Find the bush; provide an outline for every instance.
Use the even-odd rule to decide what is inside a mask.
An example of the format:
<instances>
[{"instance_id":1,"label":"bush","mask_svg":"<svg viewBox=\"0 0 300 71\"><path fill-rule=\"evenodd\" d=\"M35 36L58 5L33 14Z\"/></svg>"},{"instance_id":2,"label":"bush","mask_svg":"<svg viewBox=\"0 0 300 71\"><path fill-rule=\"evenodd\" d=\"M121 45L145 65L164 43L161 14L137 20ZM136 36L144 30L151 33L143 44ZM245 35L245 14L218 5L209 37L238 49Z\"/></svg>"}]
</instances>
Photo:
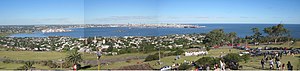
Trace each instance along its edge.
<instances>
[{"instance_id":1,"label":"bush","mask_svg":"<svg viewBox=\"0 0 300 71\"><path fill-rule=\"evenodd\" d=\"M184 63L182 64L177 68L180 70L186 70L192 67L193 66L188 64L188 63Z\"/></svg>"},{"instance_id":2,"label":"bush","mask_svg":"<svg viewBox=\"0 0 300 71\"><path fill-rule=\"evenodd\" d=\"M145 60L144 62L156 60L159 60L159 55L157 54L153 54L155 55L148 55Z\"/></svg>"},{"instance_id":3,"label":"bush","mask_svg":"<svg viewBox=\"0 0 300 71\"><path fill-rule=\"evenodd\" d=\"M50 60L48 61L44 61L43 60L42 65L47 66L51 68L57 68L59 66L52 61Z\"/></svg>"},{"instance_id":4,"label":"bush","mask_svg":"<svg viewBox=\"0 0 300 71\"><path fill-rule=\"evenodd\" d=\"M212 48L211 47L207 47L209 46L205 47L206 51L208 51Z\"/></svg>"},{"instance_id":5,"label":"bush","mask_svg":"<svg viewBox=\"0 0 300 71\"><path fill-rule=\"evenodd\" d=\"M12 63L13 61L14 60L6 59L1 62L6 63Z\"/></svg>"},{"instance_id":6,"label":"bush","mask_svg":"<svg viewBox=\"0 0 300 71\"><path fill-rule=\"evenodd\" d=\"M199 59L196 61L196 64L201 65L210 65L208 66L213 67L215 63L216 64L219 64L219 60L221 60L219 58L207 57L203 57Z\"/></svg>"},{"instance_id":7,"label":"bush","mask_svg":"<svg viewBox=\"0 0 300 71\"><path fill-rule=\"evenodd\" d=\"M184 53L185 52L181 49L177 49L179 50L176 50L174 54L176 55L180 55Z\"/></svg>"},{"instance_id":8,"label":"bush","mask_svg":"<svg viewBox=\"0 0 300 71\"><path fill-rule=\"evenodd\" d=\"M225 60L226 65L228 65L230 69L234 70L238 70L239 66L238 62L242 61L242 60L246 59L246 60L250 58L250 56L246 55L243 56L243 57L236 53L230 53L223 57L224 61Z\"/></svg>"},{"instance_id":9,"label":"bush","mask_svg":"<svg viewBox=\"0 0 300 71\"><path fill-rule=\"evenodd\" d=\"M238 55L240 54L234 53L230 53L228 54L222 58L226 61L224 62L240 62L241 60L241 56Z\"/></svg>"}]
</instances>

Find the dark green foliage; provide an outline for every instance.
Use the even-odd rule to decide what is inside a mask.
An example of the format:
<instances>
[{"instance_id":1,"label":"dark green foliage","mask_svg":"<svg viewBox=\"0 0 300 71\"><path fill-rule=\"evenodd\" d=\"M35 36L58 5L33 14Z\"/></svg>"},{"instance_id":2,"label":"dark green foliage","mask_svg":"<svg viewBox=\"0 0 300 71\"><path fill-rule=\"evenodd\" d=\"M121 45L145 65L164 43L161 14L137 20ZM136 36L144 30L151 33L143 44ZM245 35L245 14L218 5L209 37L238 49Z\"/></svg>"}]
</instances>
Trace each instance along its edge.
<instances>
[{"instance_id":1,"label":"dark green foliage","mask_svg":"<svg viewBox=\"0 0 300 71\"><path fill-rule=\"evenodd\" d=\"M140 45L141 48L139 49L145 53L152 52L152 51L156 51L155 46L155 44L152 44L145 42L141 44Z\"/></svg>"},{"instance_id":2,"label":"dark green foliage","mask_svg":"<svg viewBox=\"0 0 300 71\"><path fill-rule=\"evenodd\" d=\"M236 32L231 32L225 35L228 37L226 37L226 41L230 41L235 38L237 37L237 36Z\"/></svg>"},{"instance_id":3,"label":"dark green foliage","mask_svg":"<svg viewBox=\"0 0 300 71\"><path fill-rule=\"evenodd\" d=\"M284 28L283 24L278 24L278 25L270 27L264 28L264 30L263 31L268 34L268 37L272 37L270 38L274 39L275 44L280 37L285 37L289 35L290 34L288 29Z\"/></svg>"},{"instance_id":4,"label":"dark green foliage","mask_svg":"<svg viewBox=\"0 0 300 71\"><path fill-rule=\"evenodd\" d=\"M184 63L182 64L177 68L180 70L186 70L192 67L193 66L188 64L188 63Z\"/></svg>"},{"instance_id":5,"label":"dark green foliage","mask_svg":"<svg viewBox=\"0 0 300 71\"><path fill-rule=\"evenodd\" d=\"M184 53L185 51L181 49L177 49L179 50L176 50L174 54L176 55L180 55Z\"/></svg>"},{"instance_id":6,"label":"dark green foliage","mask_svg":"<svg viewBox=\"0 0 300 71\"><path fill-rule=\"evenodd\" d=\"M212 48L209 47L205 47L206 51L208 51Z\"/></svg>"},{"instance_id":7,"label":"dark green foliage","mask_svg":"<svg viewBox=\"0 0 300 71\"><path fill-rule=\"evenodd\" d=\"M29 70L33 68L34 62L32 61L28 61L24 63L26 64L18 69L25 70Z\"/></svg>"},{"instance_id":8,"label":"dark green foliage","mask_svg":"<svg viewBox=\"0 0 300 71\"><path fill-rule=\"evenodd\" d=\"M213 64L219 64L219 60L221 60L219 58L207 57L203 57L199 59L196 61L197 66L198 65L208 65L212 67L213 66L215 65Z\"/></svg>"},{"instance_id":9,"label":"dark green foliage","mask_svg":"<svg viewBox=\"0 0 300 71\"><path fill-rule=\"evenodd\" d=\"M238 55L240 54L234 53L230 53L228 54L222 58L226 61L224 62L239 62L243 59L240 58L242 57Z\"/></svg>"},{"instance_id":10,"label":"dark green foliage","mask_svg":"<svg viewBox=\"0 0 300 71\"><path fill-rule=\"evenodd\" d=\"M252 39L254 39L254 42L259 42L260 40L261 37L262 39L262 34L259 30L259 28L253 28L251 29L254 34L252 35Z\"/></svg>"},{"instance_id":11,"label":"dark green foliage","mask_svg":"<svg viewBox=\"0 0 300 71\"><path fill-rule=\"evenodd\" d=\"M159 53L156 53L152 55L148 55L145 59L144 62L156 60L159 60ZM161 55L164 55L162 53L161 53ZM161 56L161 57L162 57L162 56Z\"/></svg>"},{"instance_id":12,"label":"dark green foliage","mask_svg":"<svg viewBox=\"0 0 300 71\"><path fill-rule=\"evenodd\" d=\"M66 60L67 62L72 64L76 64L82 61L83 60L82 57L81 53L80 53L76 51L70 51L66 58Z\"/></svg>"},{"instance_id":13,"label":"dark green foliage","mask_svg":"<svg viewBox=\"0 0 300 71\"><path fill-rule=\"evenodd\" d=\"M225 36L226 36L224 31L222 30L224 29L216 29L211 31L206 35L206 36L204 40L204 44L206 44L208 46L213 46L222 44L224 42L221 40L225 40Z\"/></svg>"},{"instance_id":14,"label":"dark green foliage","mask_svg":"<svg viewBox=\"0 0 300 71\"><path fill-rule=\"evenodd\" d=\"M57 68L59 66L52 61L50 60L47 61L43 61L42 60L41 65L47 66L51 68Z\"/></svg>"},{"instance_id":15,"label":"dark green foliage","mask_svg":"<svg viewBox=\"0 0 300 71\"><path fill-rule=\"evenodd\" d=\"M190 42L186 39L181 38L174 41L174 43L178 45L183 45L187 43L188 42Z\"/></svg>"}]
</instances>

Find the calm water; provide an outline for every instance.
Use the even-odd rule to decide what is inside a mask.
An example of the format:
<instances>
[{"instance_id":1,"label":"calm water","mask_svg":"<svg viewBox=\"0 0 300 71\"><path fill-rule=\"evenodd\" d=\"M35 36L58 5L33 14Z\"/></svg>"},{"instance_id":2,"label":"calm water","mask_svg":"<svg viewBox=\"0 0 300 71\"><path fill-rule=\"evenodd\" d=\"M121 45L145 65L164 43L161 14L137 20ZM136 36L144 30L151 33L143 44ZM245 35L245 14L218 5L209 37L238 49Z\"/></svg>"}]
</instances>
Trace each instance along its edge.
<instances>
[{"instance_id":1,"label":"calm water","mask_svg":"<svg viewBox=\"0 0 300 71\"><path fill-rule=\"evenodd\" d=\"M224 29L225 32L235 32L237 33L239 37L244 37L247 35L251 35L253 34L251 30L251 28L257 27L258 28L263 32L263 28L273 26L277 24L199 24L199 25L203 26L207 26L204 28L137 28L119 27L99 28L74 28L72 32L62 32L50 33L46 33L36 32L32 34L14 34L10 36L13 37L38 37L57 36L69 36L78 38L79 37L87 37L102 36L106 37L121 36L157 36L175 34L180 34L199 33L206 33L214 29ZM299 38L300 38L300 24L285 24L284 27L291 31L292 37Z\"/></svg>"}]
</instances>

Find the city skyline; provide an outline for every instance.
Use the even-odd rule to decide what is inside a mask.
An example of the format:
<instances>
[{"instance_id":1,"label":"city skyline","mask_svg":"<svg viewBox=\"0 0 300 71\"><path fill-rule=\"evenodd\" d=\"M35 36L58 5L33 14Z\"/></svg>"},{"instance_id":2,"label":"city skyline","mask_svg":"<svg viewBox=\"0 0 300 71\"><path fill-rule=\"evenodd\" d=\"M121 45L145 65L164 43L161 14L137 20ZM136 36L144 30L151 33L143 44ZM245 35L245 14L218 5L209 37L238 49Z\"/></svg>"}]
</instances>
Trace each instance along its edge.
<instances>
[{"instance_id":1,"label":"city skyline","mask_svg":"<svg viewBox=\"0 0 300 71\"><path fill-rule=\"evenodd\" d=\"M52 24L125 24L129 23L136 24L148 24L171 23L205 23L209 24L218 23L254 23L273 24L277 24L281 22L288 24L300 24L300 1L296 0L184 0L186 1L178 0L1 0L0 5L0 17L0 25L29 25Z\"/></svg>"}]
</instances>

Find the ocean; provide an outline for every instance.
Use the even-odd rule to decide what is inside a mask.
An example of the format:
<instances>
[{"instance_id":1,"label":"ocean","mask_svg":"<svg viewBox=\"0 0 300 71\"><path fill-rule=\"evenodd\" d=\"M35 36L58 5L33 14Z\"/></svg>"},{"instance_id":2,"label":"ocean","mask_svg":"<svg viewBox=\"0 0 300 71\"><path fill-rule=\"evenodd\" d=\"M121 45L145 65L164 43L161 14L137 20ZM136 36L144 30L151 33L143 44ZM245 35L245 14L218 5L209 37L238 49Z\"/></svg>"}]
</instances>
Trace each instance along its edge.
<instances>
[{"instance_id":1,"label":"ocean","mask_svg":"<svg viewBox=\"0 0 300 71\"><path fill-rule=\"evenodd\" d=\"M185 34L202 33L206 33L214 29L224 29L225 32L236 32L238 36L239 37L243 37L253 35L251 28L255 28L255 27L259 28L261 32L265 35L262 30L267 27L273 26L278 24L196 24L194 25L207 26L203 28L139 28L119 27L107 27L87 28L72 28L73 31L69 32L59 32L49 33L35 32L31 34L26 34L22 33L18 34L13 34L9 36L12 37L39 37L58 36L67 36L76 38L83 37L92 37L96 36L109 37L113 37L132 36L160 36L164 35L181 34ZM284 24L284 27L288 29L290 32L292 37L296 38L300 38L300 24Z\"/></svg>"}]
</instances>

